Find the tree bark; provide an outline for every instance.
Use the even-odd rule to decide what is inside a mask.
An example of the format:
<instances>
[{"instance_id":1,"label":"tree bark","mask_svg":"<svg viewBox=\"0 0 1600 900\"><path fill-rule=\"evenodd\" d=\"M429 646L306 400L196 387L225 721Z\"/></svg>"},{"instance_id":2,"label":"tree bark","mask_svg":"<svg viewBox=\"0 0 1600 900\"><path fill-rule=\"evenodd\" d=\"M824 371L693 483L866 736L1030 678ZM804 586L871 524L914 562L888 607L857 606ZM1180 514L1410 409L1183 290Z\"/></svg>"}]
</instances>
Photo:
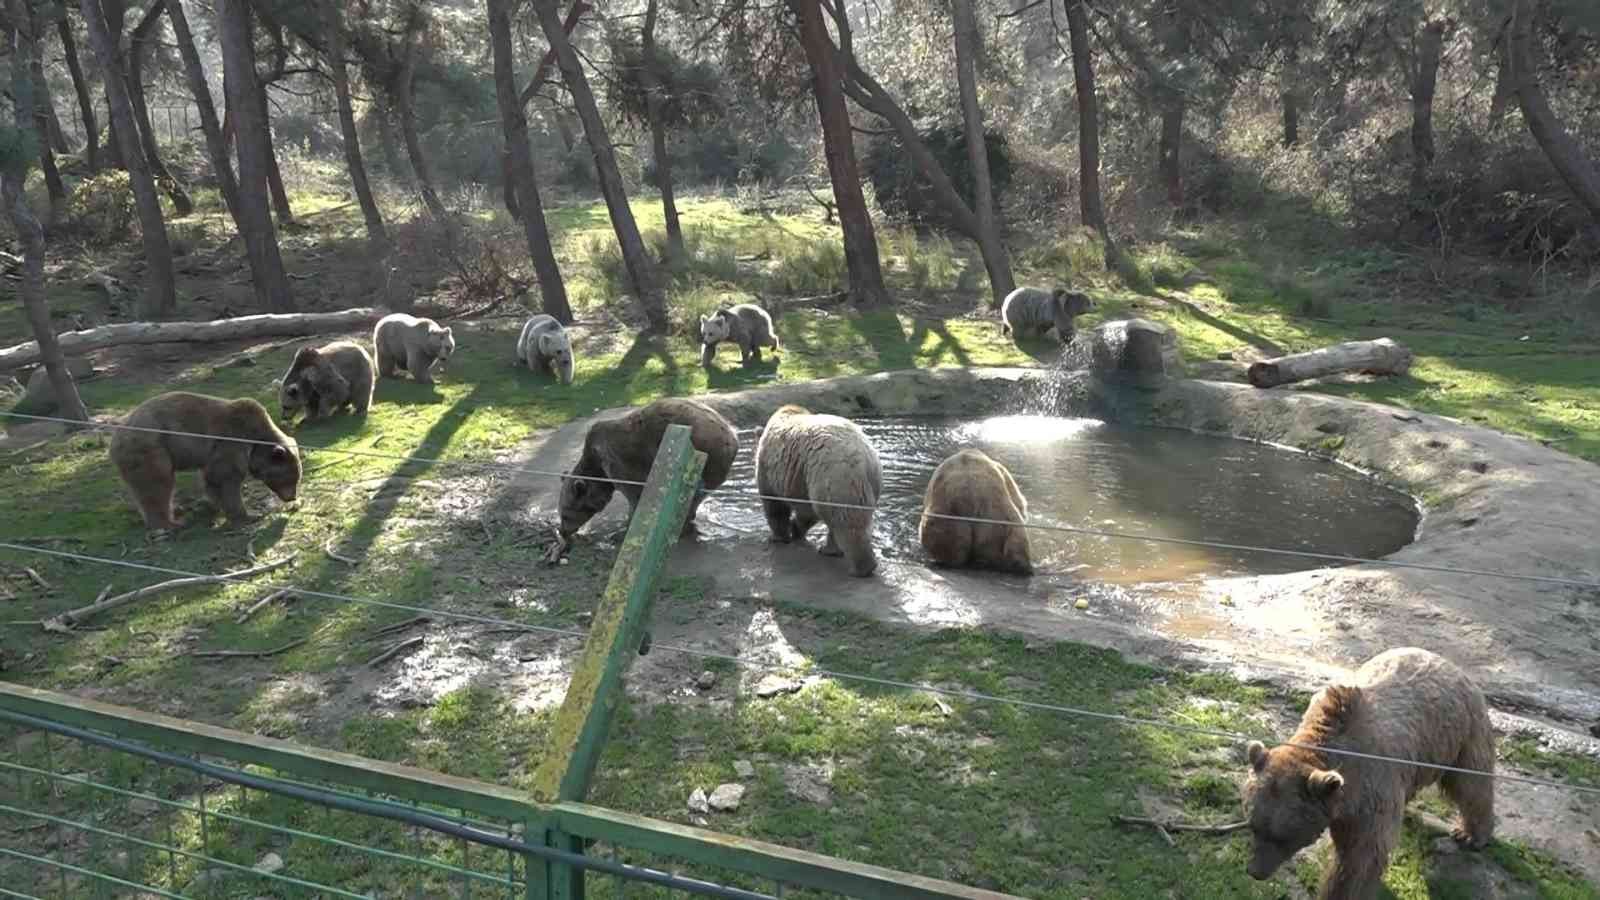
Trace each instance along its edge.
<instances>
[{"instance_id":1,"label":"tree bark","mask_svg":"<svg viewBox=\"0 0 1600 900\"><path fill-rule=\"evenodd\" d=\"M103 161L108 168L122 170L126 170L126 164L123 157L121 141L118 135L117 119L112 110L110 93L109 89L103 89L103 97L107 111L106 142L101 154Z\"/></svg>"},{"instance_id":2,"label":"tree bark","mask_svg":"<svg viewBox=\"0 0 1600 900\"><path fill-rule=\"evenodd\" d=\"M828 32L819 0L788 0L799 17L801 42L813 75L813 88L824 144L824 150L839 216L852 299L860 307L886 306L890 300L882 278L881 265L873 225L865 203L853 142L851 125L845 101L840 59Z\"/></svg>"},{"instance_id":3,"label":"tree bark","mask_svg":"<svg viewBox=\"0 0 1600 900\"><path fill-rule=\"evenodd\" d=\"M1086 0L1064 0L1070 37L1079 123L1080 203L1083 224L1097 231L1102 237L1108 262L1116 256L1104 211L1100 183L1098 105L1090 47Z\"/></svg>"},{"instance_id":4,"label":"tree bark","mask_svg":"<svg viewBox=\"0 0 1600 900\"><path fill-rule=\"evenodd\" d=\"M85 137L85 164L90 173L97 172L99 161L99 132L92 95L78 56L72 25L68 16L65 0L58 0L56 8L58 15L57 30L76 95Z\"/></svg>"},{"instance_id":5,"label":"tree bark","mask_svg":"<svg viewBox=\"0 0 1600 900\"><path fill-rule=\"evenodd\" d=\"M1299 84L1298 53L1292 46L1287 54L1281 78L1280 100L1282 108L1283 141L1284 147L1294 147L1299 141Z\"/></svg>"},{"instance_id":6,"label":"tree bark","mask_svg":"<svg viewBox=\"0 0 1600 900\"><path fill-rule=\"evenodd\" d=\"M141 304L143 314L153 317L169 315L177 309L172 253L155 184L140 145L137 126L122 73L119 44L113 41L99 0L80 0L89 36L104 73L107 96L119 146L135 198L140 222L146 269L146 288Z\"/></svg>"},{"instance_id":7,"label":"tree bark","mask_svg":"<svg viewBox=\"0 0 1600 900\"><path fill-rule=\"evenodd\" d=\"M51 324L44 289L44 232L25 200L24 187L28 167L26 154L14 154L11 161L0 174L0 202L4 203L20 242L24 261L19 291L57 402L60 417L86 422L88 415L65 361ZM37 60L34 33L38 23L31 21L25 0L6 0L6 12L13 25L11 70L14 123L19 134L26 135L37 126L32 100L36 92L46 89L34 73L43 69ZM47 136L39 134L40 141L48 146Z\"/></svg>"},{"instance_id":8,"label":"tree bark","mask_svg":"<svg viewBox=\"0 0 1600 900\"><path fill-rule=\"evenodd\" d=\"M66 135L51 93L47 89L40 99L42 113L47 120L51 144L54 152L60 154L71 153L71 144ZM44 37L36 24L35 31L36 45L42 44ZM39 59L44 53L41 49Z\"/></svg>"},{"instance_id":9,"label":"tree bark","mask_svg":"<svg viewBox=\"0 0 1600 900\"><path fill-rule=\"evenodd\" d=\"M1413 118L1411 129L1412 159L1411 190L1414 198L1421 198L1426 194L1428 173L1435 156L1435 144L1432 124L1433 104L1445 26L1443 20L1434 20L1423 24L1417 38L1415 60L1411 89L1411 97Z\"/></svg>"},{"instance_id":10,"label":"tree bark","mask_svg":"<svg viewBox=\"0 0 1600 900\"><path fill-rule=\"evenodd\" d=\"M1161 90L1161 127L1158 151L1158 168L1169 205L1178 210L1184 207L1184 192L1181 161L1182 142L1187 106L1187 92L1181 84L1166 83ZM1170 58L1182 60L1188 56L1190 49L1190 32L1184 3L1172 3L1167 12L1165 51Z\"/></svg>"},{"instance_id":11,"label":"tree bark","mask_svg":"<svg viewBox=\"0 0 1600 900\"><path fill-rule=\"evenodd\" d=\"M407 176L405 167L401 163L400 155L394 132L392 109L381 90L372 90L373 98L373 115L378 133L383 162L390 176L403 181Z\"/></svg>"},{"instance_id":12,"label":"tree bark","mask_svg":"<svg viewBox=\"0 0 1600 900\"><path fill-rule=\"evenodd\" d=\"M1347 342L1307 352L1254 363L1248 368L1247 377L1252 385L1259 388L1267 388L1344 372L1360 372L1381 375L1403 375L1408 372L1412 361L1412 353L1408 348L1388 338L1378 340Z\"/></svg>"},{"instance_id":13,"label":"tree bark","mask_svg":"<svg viewBox=\"0 0 1600 900\"><path fill-rule=\"evenodd\" d=\"M669 328L664 292L657 279L655 268L646 250L630 208L612 145L585 73L565 30L554 0L534 0L534 7L578 112L595 162L599 182L629 275L646 320L646 332L663 333Z\"/></svg>"},{"instance_id":14,"label":"tree bark","mask_svg":"<svg viewBox=\"0 0 1600 900\"><path fill-rule=\"evenodd\" d=\"M413 94L418 52L416 45L422 25L420 9L413 6L413 20L409 23L403 58L395 90L395 100L403 139L416 181L418 191L430 215L441 224L449 223L449 215L436 190L433 176L416 128Z\"/></svg>"},{"instance_id":15,"label":"tree bark","mask_svg":"<svg viewBox=\"0 0 1600 900\"><path fill-rule=\"evenodd\" d=\"M998 308L1003 300L1016 286L994 211L991 176L987 157L986 132L977 96L975 68L980 46L980 40L972 0L953 0L955 43L957 70L969 163L973 171L975 212L979 233L978 240L991 284L991 308Z\"/></svg>"},{"instance_id":16,"label":"tree bark","mask_svg":"<svg viewBox=\"0 0 1600 900\"><path fill-rule=\"evenodd\" d=\"M645 21L642 33L642 56L641 81L646 93L646 109L652 137L652 152L655 163L657 184L661 195L666 232L671 253L681 257L685 250L683 234L674 195L670 157L668 151L661 93L662 87L657 70L655 30L658 17L659 0L648 0Z\"/></svg>"},{"instance_id":17,"label":"tree bark","mask_svg":"<svg viewBox=\"0 0 1600 900\"><path fill-rule=\"evenodd\" d=\"M1530 46L1534 11L1528 0L1513 0L1511 19L1503 43L1508 73L1512 77L1523 116L1533 137L1576 198L1596 222L1600 224L1600 172L1556 116L1545 97L1537 79Z\"/></svg>"},{"instance_id":18,"label":"tree bark","mask_svg":"<svg viewBox=\"0 0 1600 900\"><path fill-rule=\"evenodd\" d=\"M487 0L487 18L490 35L496 95L506 147L507 169L507 200L516 206L524 231L530 257L539 281L543 311L568 326L573 319L561 272L551 245L541 199L538 192L527 128L526 109L517 92L509 0Z\"/></svg>"},{"instance_id":19,"label":"tree bark","mask_svg":"<svg viewBox=\"0 0 1600 900\"><path fill-rule=\"evenodd\" d=\"M155 41L166 0L154 0L132 32L128 68L128 92L139 130L140 143L153 177L172 201L176 216L183 217L193 212L194 204L188 193L172 174L163 162L148 107L143 78L144 62Z\"/></svg>"},{"instance_id":20,"label":"tree bark","mask_svg":"<svg viewBox=\"0 0 1600 900\"><path fill-rule=\"evenodd\" d=\"M359 140L350 91L345 47L344 22L340 7L341 0L328 0L329 29L329 66L334 87L342 136L344 157L363 216L370 246L376 251L381 252L388 247L389 241L384 223L369 182Z\"/></svg>"},{"instance_id":21,"label":"tree bark","mask_svg":"<svg viewBox=\"0 0 1600 900\"><path fill-rule=\"evenodd\" d=\"M224 138L203 66L181 0L166 0L166 9L173 26L179 52L184 65L186 77L197 107L209 157L225 204L237 227L239 223L238 189L227 144Z\"/></svg>"},{"instance_id":22,"label":"tree bark","mask_svg":"<svg viewBox=\"0 0 1600 900\"><path fill-rule=\"evenodd\" d=\"M219 342L268 337L292 337L352 331L370 327L389 311L376 308L354 308L330 313L264 314L201 322L123 323L66 333L58 336L59 347L64 352L81 353L109 346L182 342ZM41 351L37 341L30 341L0 350L0 372L41 361Z\"/></svg>"},{"instance_id":23,"label":"tree bark","mask_svg":"<svg viewBox=\"0 0 1600 900\"><path fill-rule=\"evenodd\" d=\"M223 56L225 94L230 108L234 110L238 164L238 228L244 241L258 305L263 309L286 312L296 307L282 261L266 194L269 137L259 102L262 90L257 82L250 11L246 0L218 0L216 7L217 30Z\"/></svg>"},{"instance_id":24,"label":"tree bark","mask_svg":"<svg viewBox=\"0 0 1600 900\"><path fill-rule=\"evenodd\" d=\"M45 77L42 55L39 51L42 35L41 21L33 9L27 8L29 18L16 26L29 28L29 34L18 38L19 44L25 41L28 47L27 55L33 92L35 125L40 137L39 156L49 200L49 210L46 228L51 230L59 223L66 203L67 192L55 159L55 142L51 135L51 120L49 114L49 88Z\"/></svg>"},{"instance_id":25,"label":"tree bark","mask_svg":"<svg viewBox=\"0 0 1600 900\"><path fill-rule=\"evenodd\" d=\"M520 101L523 106L527 106L548 78L550 70L556 63L555 49L551 47L543 56L533 76L520 95ZM594 8L584 0L573 0L562 26L564 33L570 37L584 14ZM568 140L566 149L571 150L575 142ZM570 136L570 127L565 130Z\"/></svg>"},{"instance_id":26,"label":"tree bark","mask_svg":"<svg viewBox=\"0 0 1600 900\"><path fill-rule=\"evenodd\" d=\"M258 82L256 98L260 114L262 152L265 164L268 190L272 208L280 225L293 225L295 220L277 159L271 128L270 104L266 84Z\"/></svg>"},{"instance_id":27,"label":"tree bark","mask_svg":"<svg viewBox=\"0 0 1600 900\"><path fill-rule=\"evenodd\" d=\"M1488 131L1496 131L1503 124L1505 112L1517 99L1515 82L1510 76L1506 63L1506 55L1503 50L1495 54L1496 78L1488 116Z\"/></svg>"}]
</instances>

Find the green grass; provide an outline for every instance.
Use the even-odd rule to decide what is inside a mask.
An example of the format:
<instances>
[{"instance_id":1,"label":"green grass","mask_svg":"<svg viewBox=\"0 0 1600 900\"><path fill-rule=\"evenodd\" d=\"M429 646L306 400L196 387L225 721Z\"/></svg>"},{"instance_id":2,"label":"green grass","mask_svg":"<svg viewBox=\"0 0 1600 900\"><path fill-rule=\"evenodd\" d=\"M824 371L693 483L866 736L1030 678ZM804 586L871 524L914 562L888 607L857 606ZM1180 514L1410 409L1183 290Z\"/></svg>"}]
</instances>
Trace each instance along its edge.
<instances>
[{"instance_id":1,"label":"green grass","mask_svg":"<svg viewBox=\"0 0 1600 900\"><path fill-rule=\"evenodd\" d=\"M678 395L903 368L1031 364L977 309L983 268L962 246L885 230L885 276L903 297L953 297L948 316L797 309L779 317L783 361L743 372L726 355L708 372L688 334L696 315L722 301L833 291L843 277L833 232L814 217L746 216L724 199L692 199L682 204L691 251L668 271L675 334L649 341L582 331L575 384L564 389L508 365L518 322L461 330L458 354L436 388L385 380L366 423L340 418L299 431L302 445L434 458L435 464L311 451L300 503L281 510L253 486L246 499L269 514L247 528L191 527L167 542L148 541L106 460L104 437L77 435L0 459L6 538L206 573L296 554L274 579L319 590L579 628L610 566L606 552L587 546L556 577L532 566L542 537L500 521L491 532L450 514L452 462L488 460L539 432L601 408ZM1036 897L1282 897L1287 879L1314 881L1319 867L1305 861L1264 886L1243 876L1246 838L1181 835L1174 850L1153 833L1109 826L1110 813L1141 815L1150 796L1187 818L1220 822L1236 815L1238 763L1217 741L1087 722L1042 712L824 681L794 695L720 703L626 703L599 771L594 800L630 811L685 821L688 793L732 779L735 760L756 765L743 809L710 821L714 828ZM1099 305L1090 322L1136 313L1174 325L1192 362L1248 346L1296 349L1387 334L1411 346L1418 359L1409 377L1325 390L1478 421L1507 431L1561 441L1561 450L1600 460L1600 377L1589 326L1547 311L1503 312L1475 301L1399 302L1387 291L1406 262L1374 252L1306 260L1217 229L1136 251L1138 293L1109 277L1094 240L1078 234L1016 253L1020 282L1088 284ZM511 688L472 682L429 706L331 718L314 686L367 676L365 662L389 643L370 636L414 613L305 599L235 621L261 588L213 585L147 599L66 638L16 626L0 629L5 678L493 781L526 786L550 722L549 710L522 711ZM1193 677L1131 664L1106 651L1069 643L1042 647L971 630L918 637L846 616L823 617L786 605L780 615L819 636L802 648L814 665L1056 703L1120 709L1226 729L1253 730L1259 710L1296 711L1306 701L1220 677ZM238 350L195 351L173 378L129 372L82 386L91 409L110 414L174 386L277 404L269 382L289 363L290 346L262 353L255 367L216 367ZM7 620L41 619L159 577L0 552ZM577 203L548 210L571 296L587 318L618 302L627 285L602 205ZM1547 898L1597 896L1559 864L1522 846L1498 844L1491 858ZM1454 897L1433 868L1430 842L1410 832L1387 881L1395 898ZM295 239L314 249L318 235L358 235L360 221L331 194L296 198L299 211L331 210ZM333 850L292 843L297 859L328 877L382 885L385 868L361 869ZM1594 761L1545 752L1511 740L1507 760L1595 784ZM783 784L786 767L832 768L827 809L793 796ZM679 617L714 616L698 583L673 583L663 606ZM265 650L305 638L303 645L263 660L217 663L183 655L193 649ZM67 285L52 296L57 310L92 311L98 300ZM312 824L254 794L232 801L261 815ZM659 245L660 205L639 198L634 213ZM267 845L241 833L232 854L251 865ZM16 301L0 297L0 328L22 327ZM342 820L326 827L357 840L367 825ZM715 660L698 665L731 683L730 665ZM479 227L504 230L503 213L486 211ZM25 564L49 581L44 591L18 573ZM181 838L198 840L189 818L177 817ZM327 556L328 547L361 563L353 568ZM206 240L205 212L191 232Z\"/></svg>"}]
</instances>

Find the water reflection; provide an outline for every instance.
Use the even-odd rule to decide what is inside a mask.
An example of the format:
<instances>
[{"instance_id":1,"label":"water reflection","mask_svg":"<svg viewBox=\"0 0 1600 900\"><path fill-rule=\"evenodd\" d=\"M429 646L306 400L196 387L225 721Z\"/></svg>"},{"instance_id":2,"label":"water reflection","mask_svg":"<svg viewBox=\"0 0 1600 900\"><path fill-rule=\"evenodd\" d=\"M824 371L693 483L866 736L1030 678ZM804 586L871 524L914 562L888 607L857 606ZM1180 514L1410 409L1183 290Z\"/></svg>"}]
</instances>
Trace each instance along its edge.
<instances>
[{"instance_id":1,"label":"water reflection","mask_svg":"<svg viewBox=\"0 0 1600 900\"><path fill-rule=\"evenodd\" d=\"M880 552L887 558L925 559L916 536L923 493L937 463L959 449L976 446L1009 467L1029 502L1030 522L1368 557L1386 556L1413 539L1418 518L1411 499L1351 470L1290 451L1183 431L1120 426L1089 419L1022 415L973 420L903 417L859 420L879 453L884 472L884 490L874 528ZM1322 563L1301 558L1035 530L1031 536L1036 568L1112 583L1147 583L1228 574L1265 574L1312 568ZM765 525L758 504L724 494L711 497L702 509L718 522L764 535ZM741 432L742 451L725 489L753 493L756 428Z\"/></svg>"}]
</instances>

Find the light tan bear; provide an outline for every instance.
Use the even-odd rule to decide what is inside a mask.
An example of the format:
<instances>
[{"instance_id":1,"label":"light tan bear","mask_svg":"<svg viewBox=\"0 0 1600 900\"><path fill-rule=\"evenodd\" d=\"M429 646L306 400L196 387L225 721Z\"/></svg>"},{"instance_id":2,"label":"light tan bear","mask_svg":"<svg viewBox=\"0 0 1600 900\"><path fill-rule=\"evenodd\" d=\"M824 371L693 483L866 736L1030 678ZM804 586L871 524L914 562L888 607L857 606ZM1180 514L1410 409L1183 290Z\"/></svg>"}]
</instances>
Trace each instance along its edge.
<instances>
[{"instance_id":1,"label":"light tan bear","mask_svg":"<svg viewBox=\"0 0 1600 900\"><path fill-rule=\"evenodd\" d=\"M1285 745L1270 749L1254 741L1247 747L1251 772L1243 794L1254 846L1247 870L1253 879L1266 879L1289 858L1329 829L1334 847L1334 864L1321 883L1320 900L1370 900L1376 896L1391 852L1399 838L1405 806L1419 790L1437 782L1459 813L1454 831L1457 840L1475 849L1489 843L1493 829L1494 786L1491 778L1323 752ZM1314 696L1289 744L1349 751L1492 773L1496 757L1486 699L1461 669L1431 651L1404 647L1379 654L1361 666L1350 684L1328 686Z\"/></svg>"},{"instance_id":2,"label":"light tan bear","mask_svg":"<svg viewBox=\"0 0 1600 900\"><path fill-rule=\"evenodd\" d=\"M168 392L149 399L122 418L121 423L139 429L156 429L179 434L117 428L109 444L109 455L132 494L148 529L170 529L180 527L172 509L176 472L200 469L207 498L236 524L252 518L242 503L241 484L247 476L259 479L286 503L295 499L302 471L297 443L274 424L267 410L254 399L229 400L187 392Z\"/></svg>"},{"instance_id":3,"label":"light tan bear","mask_svg":"<svg viewBox=\"0 0 1600 900\"><path fill-rule=\"evenodd\" d=\"M565 542L607 505L619 489L628 500L631 515L642 493L642 484L617 484L604 479L638 482L646 481L668 425L681 424L691 428L691 445L708 456L702 471L702 489L694 496L684 529L690 530L706 490L717 488L726 481L739 448L737 432L727 419L704 404L683 398L665 398L615 419L599 421L589 426L580 460L563 480L559 503L561 539Z\"/></svg>"},{"instance_id":4,"label":"light tan bear","mask_svg":"<svg viewBox=\"0 0 1600 900\"><path fill-rule=\"evenodd\" d=\"M374 332L374 354L379 377L393 377L397 370L405 370L419 383L433 384L432 371L436 365L448 361L455 351L456 345L451 328L441 326L431 319L415 317L404 313L396 313L386 316L377 323Z\"/></svg>"},{"instance_id":5,"label":"light tan bear","mask_svg":"<svg viewBox=\"0 0 1600 900\"><path fill-rule=\"evenodd\" d=\"M375 382L375 365L371 357L361 345L351 341L335 341L319 348L303 347L297 352L280 385L280 403L284 420L292 421L297 412L304 410L308 422L320 417L326 417L348 405L356 415L366 415L371 406Z\"/></svg>"},{"instance_id":6,"label":"light tan bear","mask_svg":"<svg viewBox=\"0 0 1600 900\"><path fill-rule=\"evenodd\" d=\"M1074 318L1091 310L1094 306L1087 295L1058 288L1051 290L1021 286L1006 296L1001 309L1002 333L1018 338L1041 337L1053 328L1062 344L1070 342L1075 334Z\"/></svg>"},{"instance_id":7,"label":"light tan bear","mask_svg":"<svg viewBox=\"0 0 1600 900\"><path fill-rule=\"evenodd\" d=\"M796 404L778 408L768 421L757 444L756 480L773 541L784 543L802 539L819 520L827 526L827 540L819 552L826 556L846 556L851 574L863 578L875 572L876 560L872 542L874 509L883 488L879 457L860 428L848 420L832 415L814 414Z\"/></svg>"},{"instance_id":8,"label":"light tan bear","mask_svg":"<svg viewBox=\"0 0 1600 900\"><path fill-rule=\"evenodd\" d=\"M549 314L538 314L531 317L525 324L519 336L516 349L517 360L532 372L538 373L549 372L560 384L572 385L574 374L574 359L569 335L557 319Z\"/></svg>"},{"instance_id":9,"label":"light tan bear","mask_svg":"<svg viewBox=\"0 0 1600 900\"><path fill-rule=\"evenodd\" d=\"M772 320L766 311L754 304L740 304L721 308L710 316L701 316L702 364L709 366L713 359L717 345L724 341L735 343L741 351L741 364L761 363L761 347L769 347L775 352L779 352L781 348Z\"/></svg>"},{"instance_id":10,"label":"light tan bear","mask_svg":"<svg viewBox=\"0 0 1600 900\"><path fill-rule=\"evenodd\" d=\"M1031 575L1032 569L1027 529L1019 526L1027 520L1027 503L1007 468L978 449L965 449L949 457L938 466L925 492L924 508L919 529L919 539L935 564L943 566L981 568ZM944 516L984 519L990 522L958 521ZM1018 523L1009 525L994 522Z\"/></svg>"}]
</instances>

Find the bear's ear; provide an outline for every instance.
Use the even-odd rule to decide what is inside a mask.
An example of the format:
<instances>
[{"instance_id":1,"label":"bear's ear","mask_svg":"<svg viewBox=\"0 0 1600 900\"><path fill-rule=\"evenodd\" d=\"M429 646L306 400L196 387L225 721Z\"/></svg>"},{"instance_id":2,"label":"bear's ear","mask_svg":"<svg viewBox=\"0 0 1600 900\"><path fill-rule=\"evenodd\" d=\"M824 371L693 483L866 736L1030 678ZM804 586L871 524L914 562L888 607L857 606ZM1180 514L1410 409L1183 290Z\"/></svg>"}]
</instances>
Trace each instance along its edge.
<instances>
[{"instance_id":1,"label":"bear's ear","mask_svg":"<svg viewBox=\"0 0 1600 900\"><path fill-rule=\"evenodd\" d=\"M1307 789L1314 798L1325 800L1331 798L1344 785L1344 779L1338 772L1329 770L1315 770L1307 778Z\"/></svg>"},{"instance_id":2,"label":"bear's ear","mask_svg":"<svg viewBox=\"0 0 1600 900\"><path fill-rule=\"evenodd\" d=\"M1263 770L1268 760L1268 751L1265 745L1259 741L1251 741L1247 746L1247 758L1253 770L1259 772Z\"/></svg>"}]
</instances>

